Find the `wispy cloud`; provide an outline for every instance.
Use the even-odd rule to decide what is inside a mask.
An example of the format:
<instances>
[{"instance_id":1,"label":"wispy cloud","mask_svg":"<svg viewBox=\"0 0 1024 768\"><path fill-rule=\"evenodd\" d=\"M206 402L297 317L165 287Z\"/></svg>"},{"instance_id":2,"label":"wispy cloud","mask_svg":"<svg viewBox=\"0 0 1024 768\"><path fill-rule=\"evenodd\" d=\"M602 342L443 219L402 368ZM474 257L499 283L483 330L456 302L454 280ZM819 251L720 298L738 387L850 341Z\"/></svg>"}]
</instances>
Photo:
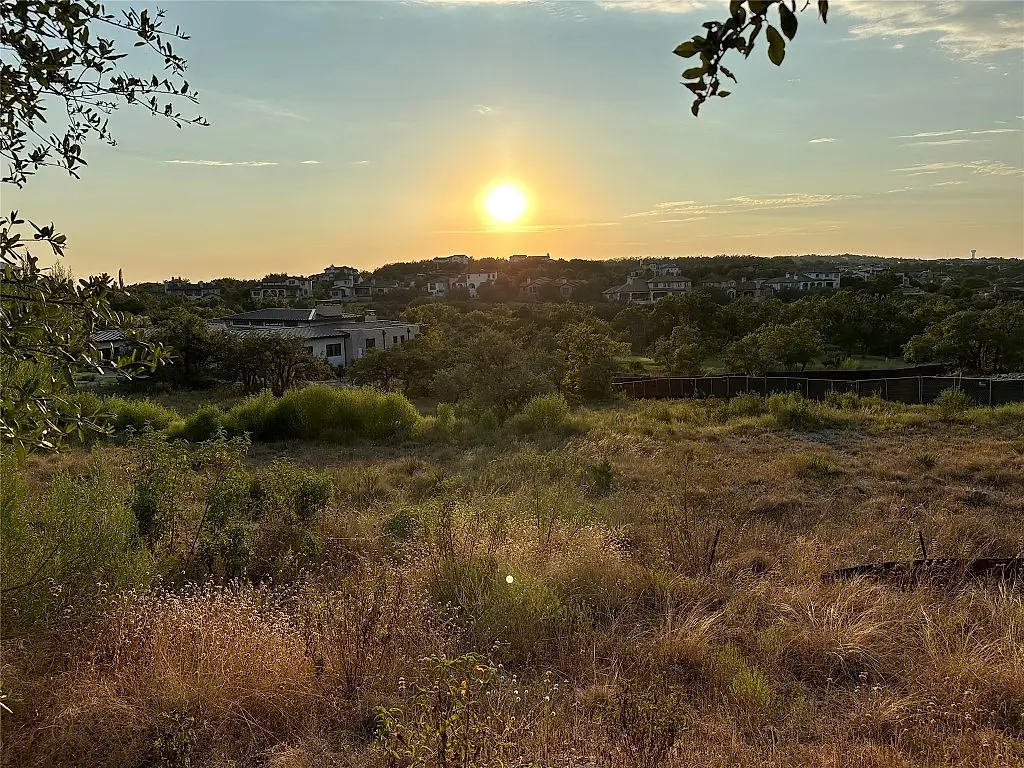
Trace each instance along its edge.
<instances>
[{"instance_id":1,"label":"wispy cloud","mask_svg":"<svg viewBox=\"0 0 1024 768\"><path fill-rule=\"evenodd\" d=\"M1015 133L1019 132L1019 129L1002 128L1000 129L993 129L977 131L971 131L972 135L997 134Z\"/></svg>"},{"instance_id":2,"label":"wispy cloud","mask_svg":"<svg viewBox=\"0 0 1024 768\"><path fill-rule=\"evenodd\" d=\"M300 163L301 164L320 164L320 161L316 160L305 160Z\"/></svg>"},{"instance_id":3,"label":"wispy cloud","mask_svg":"<svg viewBox=\"0 0 1024 768\"><path fill-rule=\"evenodd\" d=\"M936 141L922 141L905 143L899 146L906 147L937 146L959 145L972 142L976 140L966 138L959 138L955 139L948 139Z\"/></svg>"},{"instance_id":4,"label":"wispy cloud","mask_svg":"<svg viewBox=\"0 0 1024 768\"><path fill-rule=\"evenodd\" d=\"M303 121L308 121L309 118L288 109L264 100L245 97L239 97L234 100L237 105L249 111L267 115L273 117Z\"/></svg>"},{"instance_id":5,"label":"wispy cloud","mask_svg":"<svg viewBox=\"0 0 1024 768\"><path fill-rule=\"evenodd\" d=\"M809 141L809 143L813 144L826 143L831 143L835 142L835 139L831 137L823 137L819 138L816 138Z\"/></svg>"},{"instance_id":6,"label":"wispy cloud","mask_svg":"<svg viewBox=\"0 0 1024 768\"><path fill-rule=\"evenodd\" d=\"M490 106L481 104L482 105L475 105L473 109L476 112L481 115L485 115L490 114L495 112L494 108Z\"/></svg>"},{"instance_id":7,"label":"wispy cloud","mask_svg":"<svg viewBox=\"0 0 1024 768\"><path fill-rule=\"evenodd\" d=\"M787 193L754 197L750 196L736 196L723 201L711 203L701 203L694 201L675 201L659 203L649 210L626 214L623 218L652 218L656 221L679 221L694 220L708 216L766 210L815 207L848 200L857 199L859 195L845 194L828 194Z\"/></svg>"},{"instance_id":8,"label":"wispy cloud","mask_svg":"<svg viewBox=\"0 0 1024 768\"><path fill-rule=\"evenodd\" d=\"M928 175L946 171L963 170L983 175L994 176L1024 176L1024 168L1009 165L1000 161L972 161L964 163L952 162L921 164L901 168L890 169L894 172L899 172L909 176Z\"/></svg>"},{"instance_id":9,"label":"wispy cloud","mask_svg":"<svg viewBox=\"0 0 1024 768\"><path fill-rule=\"evenodd\" d=\"M164 161L164 162L170 164L224 167L255 167L278 166L279 162L261 161L242 161L238 162L207 160L195 160L173 159Z\"/></svg>"},{"instance_id":10,"label":"wispy cloud","mask_svg":"<svg viewBox=\"0 0 1024 768\"><path fill-rule=\"evenodd\" d=\"M368 160L363 159L363 160L352 161L353 166L354 165L366 165L370 163L370 161Z\"/></svg>"},{"instance_id":11,"label":"wispy cloud","mask_svg":"<svg viewBox=\"0 0 1024 768\"><path fill-rule=\"evenodd\" d=\"M938 182L932 184L931 186L939 187L948 186L954 186L967 184L967 182L962 180L950 180L946 181Z\"/></svg>"},{"instance_id":12,"label":"wispy cloud","mask_svg":"<svg viewBox=\"0 0 1024 768\"><path fill-rule=\"evenodd\" d=\"M897 43L891 47L895 50L900 50L906 47L903 43Z\"/></svg>"},{"instance_id":13,"label":"wispy cloud","mask_svg":"<svg viewBox=\"0 0 1024 768\"><path fill-rule=\"evenodd\" d=\"M862 0L836 5L836 12L851 18L851 33L856 37L876 37L904 39L919 36L933 38L939 46L954 55L964 58L976 58L1002 51L1021 50L1024 46L1024 19L1018 3L986 3L967 0L944 0L940 2L894 2L890 0Z\"/></svg>"},{"instance_id":14,"label":"wispy cloud","mask_svg":"<svg viewBox=\"0 0 1024 768\"><path fill-rule=\"evenodd\" d=\"M904 138L911 139L940 137L966 133L966 131L962 129L955 129L957 130L933 131L929 131L906 135L900 135L893 138Z\"/></svg>"}]
</instances>

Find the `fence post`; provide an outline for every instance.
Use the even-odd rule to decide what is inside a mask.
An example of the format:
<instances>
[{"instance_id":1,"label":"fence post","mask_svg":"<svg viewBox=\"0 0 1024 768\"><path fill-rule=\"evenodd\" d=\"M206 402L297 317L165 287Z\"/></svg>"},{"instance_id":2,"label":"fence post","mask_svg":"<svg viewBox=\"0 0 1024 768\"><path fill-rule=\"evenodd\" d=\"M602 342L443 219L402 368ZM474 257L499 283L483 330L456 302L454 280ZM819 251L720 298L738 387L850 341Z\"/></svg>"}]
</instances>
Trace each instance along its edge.
<instances>
[{"instance_id":1,"label":"fence post","mask_svg":"<svg viewBox=\"0 0 1024 768\"><path fill-rule=\"evenodd\" d=\"M989 382L989 390L988 394L989 396L989 400L988 404L991 408L993 401L993 391L992 393L993 385L993 380L990 375Z\"/></svg>"},{"instance_id":2,"label":"fence post","mask_svg":"<svg viewBox=\"0 0 1024 768\"><path fill-rule=\"evenodd\" d=\"M919 399L918 404L923 404L923 377L919 376L918 378L919 390Z\"/></svg>"},{"instance_id":3,"label":"fence post","mask_svg":"<svg viewBox=\"0 0 1024 768\"><path fill-rule=\"evenodd\" d=\"M888 401L889 400L888 387L888 383L889 379L887 378L885 379L884 380L884 399Z\"/></svg>"}]
</instances>

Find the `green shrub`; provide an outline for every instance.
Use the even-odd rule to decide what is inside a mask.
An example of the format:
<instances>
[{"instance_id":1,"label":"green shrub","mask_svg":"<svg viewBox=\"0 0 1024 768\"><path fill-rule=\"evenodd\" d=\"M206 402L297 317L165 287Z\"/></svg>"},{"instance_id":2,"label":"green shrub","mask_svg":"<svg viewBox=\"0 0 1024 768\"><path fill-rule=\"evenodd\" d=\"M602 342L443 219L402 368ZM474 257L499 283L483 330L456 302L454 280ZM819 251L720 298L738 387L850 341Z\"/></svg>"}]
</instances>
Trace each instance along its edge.
<instances>
[{"instance_id":1,"label":"green shrub","mask_svg":"<svg viewBox=\"0 0 1024 768\"><path fill-rule=\"evenodd\" d=\"M732 398L726 402L725 407L727 415L731 418L738 418L762 415L766 408L764 399L755 393L742 393Z\"/></svg>"},{"instance_id":2,"label":"green shrub","mask_svg":"<svg viewBox=\"0 0 1024 768\"><path fill-rule=\"evenodd\" d=\"M948 420L952 420L965 412L975 405L974 401L960 389L952 388L948 388L941 391L934 401L934 405L939 411L943 419Z\"/></svg>"},{"instance_id":3,"label":"green shrub","mask_svg":"<svg viewBox=\"0 0 1024 768\"><path fill-rule=\"evenodd\" d=\"M540 395L527 402L514 420L517 430L526 434L544 433L557 434L564 434L573 427L569 404L563 394Z\"/></svg>"},{"instance_id":4,"label":"green shrub","mask_svg":"<svg viewBox=\"0 0 1024 768\"><path fill-rule=\"evenodd\" d=\"M778 393L770 396L766 399L767 410L772 416L776 425L781 428L792 429L803 429L836 426L841 423L829 413L828 409L820 404L804 399L799 393Z\"/></svg>"},{"instance_id":5,"label":"green shrub","mask_svg":"<svg viewBox=\"0 0 1024 768\"><path fill-rule=\"evenodd\" d=\"M185 421L179 435L190 442L200 442L211 439L216 436L217 432L225 428L225 417L222 411L215 406L204 406L192 413Z\"/></svg>"},{"instance_id":6,"label":"green shrub","mask_svg":"<svg viewBox=\"0 0 1024 768\"><path fill-rule=\"evenodd\" d=\"M261 440L267 439L264 433L264 425L268 422L270 414L276 407L277 399L269 390L265 390L259 394L248 398L230 408L225 419L225 427L230 433L237 434L249 433L254 439Z\"/></svg>"},{"instance_id":7,"label":"green shrub","mask_svg":"<svg viewBox=\"0 0 1024 768\"><path fill-rule=\"evenodd\" d=\"M340 389L320 385L291 390L279 399L268 392L264 392L237 405L229 411L225 420L225 427L232 433L248 432L259 441L275 441L301 439L340 443L359 439L386 442L409 439L421 419L416 408L401 394L370 389Z\"/></svg>"},{"instance_id":8,"label":"green shrub","mask_svg":"<svg viewBox=\"0 0 1024 768\"><path fill-rule=\"evenodd\" d=\"M147 427L156 430L162 430L181 417L173 411L147 399L130 399L118 397L110 397L103 401L103 411L110 415L110 422L115 431L124 431L130 427L136 431L141 431Z\"/></svg>"},{"instance_id":9,"label":"green shrub","mask_svg":"<svg viewBox=\"0 0 1024 768\"><path fill-rule=\"evenodd\" d=\"M31 491L21 477L21 469L9 455L0 459L0 510L3 541L0 556L0 583L4 592L3 627L26 626L63 614L83 618L100 606L99 594L106 590L115 591L148 585L154 571L152 559L139 540L128 488L98 454L91 456L87 472L81 476L58 472L45 490Z\"/></svg>"}]
</instances>

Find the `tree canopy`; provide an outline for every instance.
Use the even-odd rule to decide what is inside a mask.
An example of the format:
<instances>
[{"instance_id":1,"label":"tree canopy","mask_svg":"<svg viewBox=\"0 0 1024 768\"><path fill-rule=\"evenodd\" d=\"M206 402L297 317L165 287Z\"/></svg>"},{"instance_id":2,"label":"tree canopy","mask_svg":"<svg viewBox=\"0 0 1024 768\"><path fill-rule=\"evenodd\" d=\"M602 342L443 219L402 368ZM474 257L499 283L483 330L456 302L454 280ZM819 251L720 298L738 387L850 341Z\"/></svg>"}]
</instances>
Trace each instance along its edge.
<instances>
[{"instance_id":1,"label":"tree canopy","mask_svg":"<svg viewBox=\"0 0 1024 768\"><path fill-rule=\"evenodd\" d=\"M769 60L778 67L785 58L787 40L793 40L798 30L797 0L732 0L729 4L729 17L722 21L710 21L703 24L704 32L678 45L674 50L674 54L687 59L698 57L700 62L682 72L683 84L695 95L691 110L694 116L698 115L701 107L710 97L726 98L731 92L722 88L722 76L738 82L733 72L723 64L730 51L735 50L748 58L755 48L755 44L763 29L768 46L767 51ZM817 0L817 10L822 21L827 23L829 0ZM773 11L777 16L776 24L769 21ZM801 10L811 5L811 0L805 0Z\"/></svg>"},{"instance_id":2,"label":"tree canopy","mask_svg":"<svg viewBox=\"0 0 1024 768\"><path fill-rule=\"evenodd\" d=\"M180 101L195 102L198 97L183 78L187 61L173 51L172 42L187 39L176 27L173 32L163 30L163 12L124 10L114 15L92 0L1 0L0 11L0 156L6 166L0 183L21 187L44 166L63 169L74 179L85 164L82 148L90 137L116 145L106 118L120 106L139 108L181 126L186 123L206 124L202 117L184 118L174 105ZM64 256L68 240L52 224L40 225L13 212L0 219L0 437L26 448L55 448L63 437L97 427L74 409L66 394L74 387L75 374L101 365L90 340L91 331L127 325L124 317L112 309L110 297L124 286L107 274L75 282L70 275L38 266L40 256L29 247L42 246L54 257ZM108 34L135 37L134 48L144 47L162 59L163 74L142 75L122 68L125 55ZM126 377L155 368L164 358L159 347L136 337L132 355L113 364ZM63 126L47 134L50 125Z\"/></svg>"}]
</instances>

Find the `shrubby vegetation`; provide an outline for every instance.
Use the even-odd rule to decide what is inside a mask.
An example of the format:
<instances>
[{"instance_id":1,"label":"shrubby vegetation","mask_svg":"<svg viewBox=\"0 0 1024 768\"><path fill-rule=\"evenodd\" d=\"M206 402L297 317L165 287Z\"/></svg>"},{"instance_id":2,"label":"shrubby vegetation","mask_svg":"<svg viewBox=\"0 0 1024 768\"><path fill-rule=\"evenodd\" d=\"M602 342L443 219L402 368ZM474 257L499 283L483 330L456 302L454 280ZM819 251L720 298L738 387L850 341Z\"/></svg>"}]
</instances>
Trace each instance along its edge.
<instances>
[{"instance_id":1,"label":"shrubby vegetation","mask_svg":"<svg viewBox=\"0 0 1024 768\"><path fill-rule=\"evenodd\" d=\"M858 562L913 557L920 528L934 553L1000 556L1020 551L1024 407L976 408L950 392L936 406L911 406L842 394L818 404L792 395L742 395L727 401L655 401L575 409L562 393L539 394L502 425L496 413L465 402L438 406L435 417L418 417L400 453L356 440L342 454L299 441L265 450L230 431L270 429L323 440L327 429L355 430L348 407L380 408L357 428L388 440L410 412L400 394L310 387L277 398L268 392L226 408L198 408L175 427L207 441L185 443L153 430L19 466L8 454L0 477L4 660L4 761L19 765L250 764L271 753L279 765L404 765L426 750L474 765L511 766L539 758L552 765L583 757L603 766L669 766L822 762L838 748L872 765L963 762L993 767L1021 759L1019 601L1014 592L972 583L953 591L821 582L821 571ZM896 737L911 723L914 739Z\"/></svg>"}]
</instances>

